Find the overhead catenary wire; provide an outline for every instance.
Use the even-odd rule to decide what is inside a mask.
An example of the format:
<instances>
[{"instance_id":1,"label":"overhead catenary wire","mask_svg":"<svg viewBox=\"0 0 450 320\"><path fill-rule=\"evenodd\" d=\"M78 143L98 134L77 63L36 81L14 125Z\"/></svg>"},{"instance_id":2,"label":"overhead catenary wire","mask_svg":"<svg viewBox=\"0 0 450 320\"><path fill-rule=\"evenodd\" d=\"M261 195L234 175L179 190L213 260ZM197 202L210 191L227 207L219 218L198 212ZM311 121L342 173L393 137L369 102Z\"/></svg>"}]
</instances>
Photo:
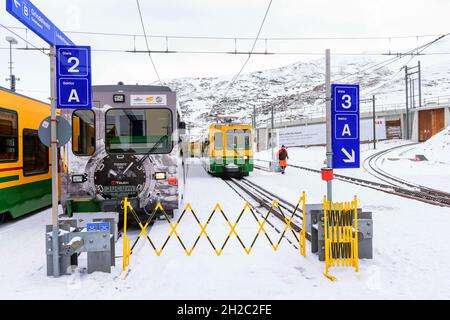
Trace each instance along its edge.
<instances>
[{"instance_id":1,"label":"overhead catenary wire","mask_svg":"<svg viewBox=\"0 0 450 320\"><path fill-rule=\"evenodd\" d=\"M417 54L421 54L423 51L427 49L432 45L446 37L450 35L450 33L448 33L442 35L430 42L424 45L412 50L413 51L417 50ZM403 67L398 70L392 77L391 79L384 83L381 87L383 87L388 83L389 83L397 78L402 70L413 60L416 56L413 55L406 63ZM365 94L378 94L376 90L380 89L380 87L365 92Z\"/></svg>"},{"instance_id":2,"label":"overhead catenary wire","mask_svg":"<svg viewBox=\"0 0 450 320\"><path fill-rule=\"evenodd\" d=\"M273 0L270 0L265 13L257 34L251 49L247 58L237 74L234 76L229 84L224 96L226 98L228 94L229 91L244 69L251 57L256 45L261 32L267 17L272 4Z\"/></svg>"},{"instance_id":3,"label":"overhead catenary wire","mask_svg":"<svg viewBox=\"0 0 450 320\"><path fill-rule=\"evenodd\" d=\"M41 52L45 55L47 56L50 55L46 53L43 49L38 47L32 43L25 39L20 35L12 30L11 28L0 23L0 26L7 30L9 32L13 34L29 45L33 47L35 49Z\"/></svg>"},{"instance_id":4,"label":"overhead catenary wire","mask_svg":"<svg viewBox=\"0 0 450 320\"><path fill-rule=\"evenodd\" d=\"M152 54L194 54L233 55L248 55L250 52L241 52L196 50L169 50L171 51L163 50L130 50L120 49L92 48L91 52L117 53L136 54L148 54L149 52ZM369 52L332 52L331 56L393 56L397 57L412 56L420 56L443 55L450 55L450 52L439 52L419 53L421 54L413 53L406 54L402 53ZM323 52L305 52L293 51L289 52L281 51L274 51L272 52L253 52L252 55L294 55L317 56L323 56ZM12 50L27 51L48 51L48 48L37 48L16 47ZM10 47L0 47L0 50L10 50Z\"/></svg>"},{"instance_id":5,"label":"overhead catenary wire","mask_svg":"<svg viewBox=\"0 0 450 320\"><path fill-rule=\"evenodd\" d=\"M142 13L139 0L136 0L138 10L142 27L146 45L148 51L148 55L149 57L154 70L160 84L163 85L157 69L152 57L149 44L147 35L144 22Z\"/></svg>"},{"instance_id":6,"label":"overhead catenary wire","mask_svg":"<svg viewBox=\"0 0 450 320\"><path fill-rule=\"evenodd\" d=\"M316 41L325 40L379 40L402 39L415 39L436 37L441 34L421 34L419 35L384 35L366 36L362 35L352 36L304 36L282 37L269 37L259 38L258 41L291 41L318 40ZM176 39L187 39L210 40L255 40L251 37L227 36L204 36L182 35L158 35L148 34L145 36L149 38ZM90 31L85 31L65 30L64 33L73 34L95 35L99 36L122 37L144 37L142 34L126 33L98 32ZM9 26L10 29L28 30L28 28L24 27Z\"/></svg>"}]
</instances>

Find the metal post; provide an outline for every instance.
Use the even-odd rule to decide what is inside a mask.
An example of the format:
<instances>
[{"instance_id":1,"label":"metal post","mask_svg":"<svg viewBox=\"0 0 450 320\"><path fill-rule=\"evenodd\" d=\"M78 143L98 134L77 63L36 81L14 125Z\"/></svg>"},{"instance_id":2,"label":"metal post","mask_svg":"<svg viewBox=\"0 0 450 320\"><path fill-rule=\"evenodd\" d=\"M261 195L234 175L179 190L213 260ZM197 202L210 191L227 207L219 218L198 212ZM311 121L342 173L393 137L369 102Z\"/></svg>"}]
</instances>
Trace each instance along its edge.
<instances>
[{"instance_id":1,"label":"metal post","mask_svg":"<svg viewBox=\"0 0 450 320\"><path fill-rule=\"evenodd\" d=\"M326 146L327 168L333 168L332 160L333 156L332 147L332 127L331 120L332 122L331 115L331 66L330 49L326 49L325 53L326 57L326 72L325 74L326 100ZM327 181L327 200L332 202L332 181Z\"/></svg>"},{"instance_id":2,"label":"metal post","mask_svg":"<svg viewBox=\"0 0 450 320\"><path fill-rule=\"evenodd\" d=\"M415 109L416 105L415 104L415 87L414 89L415 83L415 79L410 79L411 87L411 105L412 109Z\"/></svg>"},{"instance_id":3,"label":"metal post","mask_svg":"<svg viewBox=\"0 0 450 320\"><path fill-rule=\"evenodd\" d=\"M60 276L59 259L59 242L58 235L59 237L58 214L58 153L57 130L56 107L56 51L55 46L51 45L50 48L50 77L51 85L50 83L51 91L51 140L52 162L52 237L53 269L53 274L56 278Z\"/></svg>"},{"instance_id":4,"label":"metal post","mask_svg":"<svg viewBox=\"0 0 450 320\"><path fill-rule=\"evenodd\" d=\"M419 108L423 107L422 106L422 90L421 85L422 87L421 78L421 64L419 60L418 62L418 86L419 104Z\"/></svg>"},{"instance_id":5,"label":"metal post","mask_svg":"<svg viewBox=\"0 0 450 320\"><path fill-rule=\"evenodd\" d=\"M18 44L17 40L15 38L7 36L6 39L7 42L9 42L9 51L10 57L9 62L10 78L5 80L9 81L8 80L10 81L10 90L13 92L17 91L16 90L16 80L18 80L14 74L13 73L13 64L12 51L12 47L14 44Z\"/></svg>"},{"instance_id":6,"label":"metal post","mask_svg":"<svg viewBox=\"0 0 450 320\"><path fill-rule=\"evenodd\" d=\"M376 114L375 95L372 96L373 110L373 141L374 151L376 148Z\"/></svg>"},{"instance_id":7,"label":"metal post","mask_svg":"<svg viewBox=\"0 0 450 320\"><path fill-rule=\"evenodd\" d=\"M405 88L406 106L406 132L405 137L407 141L409 138L409 108L408 101L409 97L408 90L408 68L409 67L405 66Z\"/></svg>"},{"instance_id":8,"label":"metal post","mask_svg":"<svg viewBox=\"0 0 450 320\"><path fill-rule=\"evenodd\" d=\"M10 82L11 80L10 87L11 91L15 92L15 87L14 83L13 74L12 70L13 70L12 52L12 40L10 43L10 63L9 61L10 67L9 65L10 73Z\"/></svg>"},{"instance_id":9,"label":"metal post","mask_svg":"<svg viewBox=\"0 0 450 320\"><path fill-rule=\"evenodd\" d=\"M274 147L273 143L274 139L273 140L274 132L274 106L272 102L271 109L271 137L270 142L271 146L272 162L274 159Z\"/></svg>"},{"instance_id":10,"label":"metal post","mask_svg":"<svg viewBox=\"0 0 450 320\"><path fill-rule=\"evenodd\" d=\"M256 114L256 105L253 105L253 124L254 140L255 146L257 146L258 143L257 138L257 131ZM256 151L258 151L257 148L258 147L256 147Z\"/></svg>"}]
</instances>

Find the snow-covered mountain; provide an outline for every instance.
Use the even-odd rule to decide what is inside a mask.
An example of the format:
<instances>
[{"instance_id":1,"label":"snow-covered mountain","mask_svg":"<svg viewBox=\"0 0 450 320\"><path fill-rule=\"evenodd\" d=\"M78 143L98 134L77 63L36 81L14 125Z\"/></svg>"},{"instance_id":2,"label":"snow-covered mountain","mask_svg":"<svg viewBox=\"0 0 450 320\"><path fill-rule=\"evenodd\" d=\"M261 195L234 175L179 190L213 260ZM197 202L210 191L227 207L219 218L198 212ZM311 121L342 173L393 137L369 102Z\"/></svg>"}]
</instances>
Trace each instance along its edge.
<instances>
[{"instance_id":1,"label":"snow-covered mountain","mask_svg":"<svg viewBox=\"0 0 450 320\"><path fill-rule=\"evenodd\" d=\"M299 62L275 69L266 70L243 74L230 86L233 76L210 77L204 78L180 78L168 80L164 83L176 91L185 120L198 132L208 124L216 121L218 117L229 116L239 117L242 121L250 123L254 105L256 109L257 120L260 125L266 123L270 117L272 104L274 107L275 121L300 119L305 116L312 117L319 117L323 115L325 96L324 88L325 70L324 59L307 62ZM411 58L405 57L397 62L386 66L382 63L391 57L376 58L360 57L332 57L332 81L336 83L359 83L361 87L361 98L369 98L373 94L377 94L377 104L404 103L405 98L404 87L404 71L400 68ZM428 65L422 61L423 97L450 95L450 69L448 65L428 59ZM408 64L412 66L417 64L415 59Z\"/></svg>"}]
</instances>

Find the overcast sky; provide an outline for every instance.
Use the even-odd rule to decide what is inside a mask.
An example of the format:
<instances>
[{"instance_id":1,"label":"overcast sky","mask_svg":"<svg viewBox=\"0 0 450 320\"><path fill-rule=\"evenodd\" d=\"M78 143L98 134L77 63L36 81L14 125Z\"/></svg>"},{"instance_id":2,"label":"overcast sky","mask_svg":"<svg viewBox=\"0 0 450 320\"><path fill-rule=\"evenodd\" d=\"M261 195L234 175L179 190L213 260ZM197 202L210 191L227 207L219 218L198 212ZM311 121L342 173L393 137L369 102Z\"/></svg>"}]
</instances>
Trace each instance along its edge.
<instances>
[{"instance_id":1,"label":"overcast sky","mask_svg":"<svg viewBox=\"0 0 450 320\"><path fill-rule=\"evenodd\" d=\"M260 37L330 37L428 35L450 33L450 0L379 0L375 1L359 0L274 0ZM269 1L260 0L140 0L147 32L153 35L247 37L255 37ZM143 34L135 0L31 0L34 4L62 30ZM190 76L212 76L237 73L245 59L245 55L205 54L154 54L153 58L162 79ZM155 81L156 77L147 55L126 53L93 52L93 84L110 84L119 82L148 84ZM268 50L281 52L323 52L326 47L335 52L371 52L404 51L429 41L434 37L414 38L407 39L358 40L274 41L268 42ZM15 72L21 79L17 86L20 92L41 99L47 98L49 94L49 58L37 51L14 51ZM106 37L66 33L78 45L90 45L95 49L109 49L134 50L133 37ZM169 40L169 50L234 51L234 40ZM321 58L316 56L294 54L288 55L253 56L244 72L272 68L298 61ZM0 85L7 87L9 51L0 49ZM8 26L22 27L20 23L7 13L3 5L0 11L0 22ZM165 39L151 39L149 44L152 50L165 50ZM450 41L445 41L427 51L432 52L450 52ZM8 44L4 39L10 33L0 27L0 47L5 48ZM250 51L252 41L239 41L237 50ZM28 32L28 40L39 47L48 45ZM137 39L137 50L146 48L143 39ZM260 41L256 50L264 51L264 42ZM14 30L24 37L26 31ZM19 39L19 47L24 47L25 43Z\"/></svg>"}]
</instances>

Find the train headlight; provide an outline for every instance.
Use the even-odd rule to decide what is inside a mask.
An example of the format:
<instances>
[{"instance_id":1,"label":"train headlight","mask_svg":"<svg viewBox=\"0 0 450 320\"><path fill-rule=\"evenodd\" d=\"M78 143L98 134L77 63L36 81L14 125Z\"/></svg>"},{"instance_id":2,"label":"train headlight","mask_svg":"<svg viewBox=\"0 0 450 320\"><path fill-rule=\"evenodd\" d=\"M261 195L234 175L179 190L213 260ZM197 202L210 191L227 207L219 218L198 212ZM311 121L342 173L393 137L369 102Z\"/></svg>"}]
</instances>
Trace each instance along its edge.
<instances>
[{"instance_id":1,"label":"train headlight","mask_svg":"<svg viewBox=\"0 0 450 320\"><path fill-rule=\"evenodd\" d=\"M156 172L154 175L154 179L157 180L165 180L166 178L166 173L164 172Z\"/></svg>"},{"instance_id":2,"label":"train headlight","mask_svg":"<svg viewBox=\"0 0 450 320\"><path fill-rule=\"evenodd\" d=\"M249 155L248 157L247 155L243 157L245 161L246 160L249 160Z\"/></svg>"},{"instance_id":3,"label":"train headlight","mask_svg":"<svg viewBox=\"0 0 450 320\"><path fill-rule=\"evenodd\" d=\"M86 181L87 180L85 176L83 175L73 175L72 178L72 183L82 183Z\"/></svg>"}]
</instances>

